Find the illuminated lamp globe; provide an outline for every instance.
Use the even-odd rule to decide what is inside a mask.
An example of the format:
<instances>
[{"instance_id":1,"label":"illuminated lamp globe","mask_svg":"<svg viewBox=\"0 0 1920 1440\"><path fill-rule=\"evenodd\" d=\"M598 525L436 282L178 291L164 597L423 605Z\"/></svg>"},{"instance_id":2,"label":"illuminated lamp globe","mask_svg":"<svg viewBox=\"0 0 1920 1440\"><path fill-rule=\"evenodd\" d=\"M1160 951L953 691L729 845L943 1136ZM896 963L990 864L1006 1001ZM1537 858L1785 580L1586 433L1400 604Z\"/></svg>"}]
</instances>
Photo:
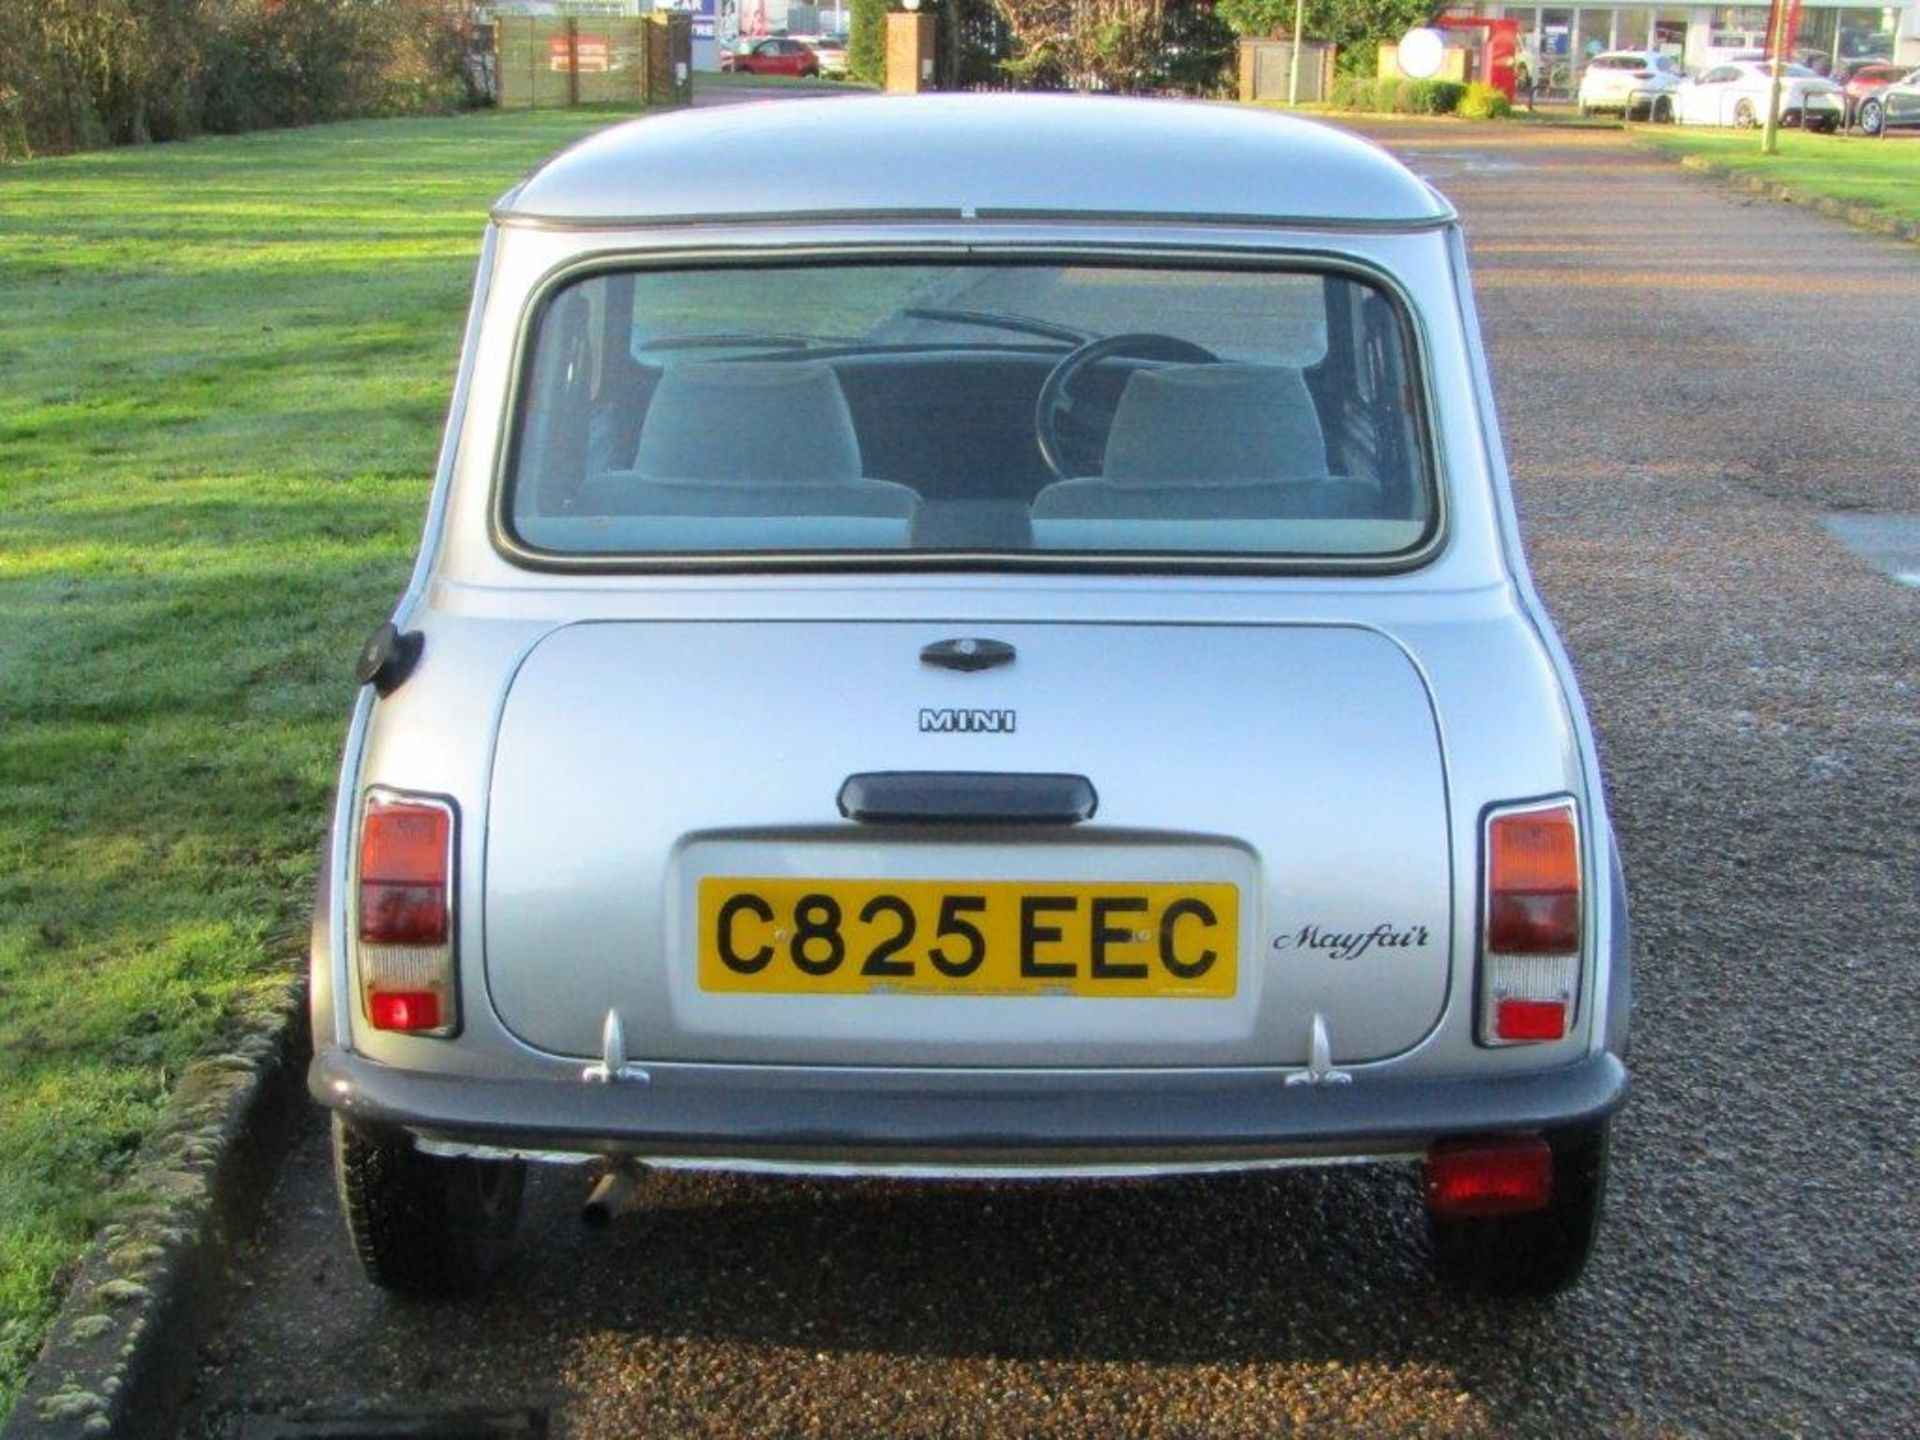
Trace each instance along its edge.
<instances>
[{"instance_id":1,"label":"illuminated lamp globe","mask_svg":"<svg viewBox=\"0 0 1920 1440\"><path fill-rule=\"evenodd\" d=\"M1412 79L1430 79L1439 73L1444 64L1445 42L1440 33L1432 28L1420 27L1409 30L1401 39L1398 46L1398 66L1403 74Z\"/></svg>"}]
</instances>

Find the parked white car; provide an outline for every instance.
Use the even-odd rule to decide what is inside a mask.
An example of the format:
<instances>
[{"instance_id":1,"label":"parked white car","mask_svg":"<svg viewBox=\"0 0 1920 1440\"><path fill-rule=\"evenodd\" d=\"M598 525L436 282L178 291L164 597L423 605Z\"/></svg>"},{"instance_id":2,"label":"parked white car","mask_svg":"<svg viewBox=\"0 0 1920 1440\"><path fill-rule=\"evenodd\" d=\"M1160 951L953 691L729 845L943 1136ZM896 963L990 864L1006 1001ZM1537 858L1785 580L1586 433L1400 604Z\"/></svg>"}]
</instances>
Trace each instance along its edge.
<instances>
[{"instance_id":1,"label":"parked white car","mask_svg":"<svg viewBox=\"0 0 1920 1440\"><path fill-rule=\"evenodd\" d=\"M1627 118L1645 118L1664 123L1675 119L1674 95L1685 78L1680 64L1671 57L1654 51L1614 51L1595 56L1582 76L1577 99L1580 113L1618 112Z\"/></svg>"},{"instance_id":2,"label":"parked white car","mask_svg":"<svg viewBox=\"0 0 1920 1440\"><path fill-rule=\"evenodd\" d=\"M1772 82L1771 65L1765 61L1736 61L1714 66L1695 79L1684 81L1675 95L1681 123L1751 128L1765 122ZM1845 113L1844 89L1799 63L1782 66L1781 123L1831 133L1840 129Z\"/></svg>"},{"instance_id":3,"label":"parked white car","mask_svg":"<svg viewBox=\"0 0 1920 1440\"><path fill-rule=\"evenodd\" d=\"M1624 1098L1629 946L1624 885L1592 735L1569 662L1527 575L1457 213L1421 177L1352 135L1238 107L1087 97L946 95L692 109L604 130L552 161L494 207L418 568L393 617L366 646L313 930L311 1093L334 1112L339 1191L357 1254L377 1284L423 1294L479 1284L509 1251L527 1160L591 1165L595 1224L633 1205L650 1165L802 1174L1079 1180L1344 1161L1417 1165L1439 1273L1460 1287L1537 1294L1574 1281L1600 1223L1610 1115ZM830 173L761 163L799 134L838 160Z\"/></svg>"}]
</instances>

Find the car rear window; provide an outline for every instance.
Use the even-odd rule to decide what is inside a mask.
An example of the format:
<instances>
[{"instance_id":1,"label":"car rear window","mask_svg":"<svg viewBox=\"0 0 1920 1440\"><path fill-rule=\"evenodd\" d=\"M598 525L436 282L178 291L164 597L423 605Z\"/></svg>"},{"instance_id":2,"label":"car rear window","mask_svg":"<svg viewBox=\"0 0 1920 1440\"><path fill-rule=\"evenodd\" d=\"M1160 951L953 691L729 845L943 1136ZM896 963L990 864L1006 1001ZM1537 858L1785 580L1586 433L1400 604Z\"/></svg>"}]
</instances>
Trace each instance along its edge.
<instances>
[{"instance_id":1,"label":"car rear window","mask_svg":"<svg viewBox=\"0 0 1920 1440\"><path fill-rule=\"evenodd\" d=\"M1375 560L1413 555L1434 536L1437 512L1411 327L1400 303L1384 288L1350 273L1029 263L940 265L853 264L601 271L553 289L539 305L523 361L498 517L507 546L525 559L839 559L1059 563L1083 556Z\"/></svg>"}]
</instances>

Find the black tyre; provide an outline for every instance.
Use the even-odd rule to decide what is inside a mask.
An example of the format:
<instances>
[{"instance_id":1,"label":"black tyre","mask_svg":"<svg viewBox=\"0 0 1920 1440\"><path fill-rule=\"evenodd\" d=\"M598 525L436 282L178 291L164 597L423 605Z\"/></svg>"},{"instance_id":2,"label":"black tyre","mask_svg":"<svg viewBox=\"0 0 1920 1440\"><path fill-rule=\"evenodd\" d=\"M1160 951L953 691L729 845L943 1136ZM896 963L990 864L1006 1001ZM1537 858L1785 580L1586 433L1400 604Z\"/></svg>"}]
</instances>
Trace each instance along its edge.
<instances>
[{"instance_id":1,"label":"black tyre","mask_svg":"<svg viewBox=\"0 0 1920 1440\"><path fill-rule=\"evenodd\" d=\"M429 1156L418 1151L407 1136L366 1131L334 1115L332 1126L334 1170L339 1201L353 1247L370 1281L399 1294L427 1297L468 1293L478 1288L512 1256L525 1179L524 1163Z\"/></svg>"},{"instance_id":2,"label":"black tyre","mask_svg":"<svg viewBox=\"0 0 1920 1440\"><path fill-rule=\"evenodd\" d=\"M1745 129L1754 128L1758 123L1754 107L1749 100L1743 99L1737 102L1733 114L1733 123L1735 127Z\"/></svg>"},{"instance_id":3,"label":"black tyre","mask_svg":"<svg viewBox=\"0 0 1920 1440\"><path fill-rule=\"evenodd\" d=\"M1675 116L1672 98L1662 96L1653 103L1651 117L1654 124L1669 124L1674 122Z\"/></svg>"},{"instance_id":4,"label":"black tyre","mask_svg":"<svg viewBox=\"0 0 1920 1440\"><path fill-rule=\"evenodd\" d=\"M1884 123L1883 107L1879 100L1869 99L1862 102L1858 115L1858 123L1863 133L1869 136L1879 135L1882 131Z\"/></svg>"},{"instance_id":5,"label":"black tyre","mask_svg":"<svg viewBox=\"0 0 1920 1440\"><path fill-rule=\"evenodd\" d=\"M1572 1285L1581 1274L1599 1232L1608 1164L1608 1126L1604 1123L1548 1134L1553 1154L1553 1194L1546 1209L1528 1214L1478 1219L1428 1217L1435 1267L1442 1282L1453 1289L1477 1294L1514 1297L1551 1295Z\"/></svg>"}]
</instances>

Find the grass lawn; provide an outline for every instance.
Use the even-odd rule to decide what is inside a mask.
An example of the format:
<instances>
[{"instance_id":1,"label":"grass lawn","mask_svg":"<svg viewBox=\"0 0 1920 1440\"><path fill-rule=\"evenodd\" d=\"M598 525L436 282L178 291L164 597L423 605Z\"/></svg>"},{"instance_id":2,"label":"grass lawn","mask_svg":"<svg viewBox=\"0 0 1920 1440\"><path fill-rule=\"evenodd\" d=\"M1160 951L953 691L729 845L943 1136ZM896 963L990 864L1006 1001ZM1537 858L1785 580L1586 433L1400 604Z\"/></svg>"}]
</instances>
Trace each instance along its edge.
<instances>
[{"instance_id":1,"label":"grass lawn","mask_svg":"<svg viewBox=\"0 0 1920 1440\"><path fill-rule=\"evenodd\" d=\"M532 163L609 117L578 112L353 124L0 167L0 1019L0 1418L9 1408L73 1262L116 1203L112 1188L185 1061L216 1042L238 1008L287 983L303 952L308 889L350 701L353 652L398 594L416 543L486 205Z\"/></svg>"},{"instance_id":2,"label":"grass lawn","mask_svg":"<svg viewBox=\"0 0 1920 1440\"><path fill-rule=\"evenodd\" d=\"M1827 136L1782 129L1777 156L1761 155L1759 133L1670 127L1635 127L1637 141L1672 154L1702 156L1713 163L1783 183L1805 194L1873 208L1903 219L1920 223L1920 139L1902 133L1885 140L1853 136Z\"/></svg>"}]
</instances>

